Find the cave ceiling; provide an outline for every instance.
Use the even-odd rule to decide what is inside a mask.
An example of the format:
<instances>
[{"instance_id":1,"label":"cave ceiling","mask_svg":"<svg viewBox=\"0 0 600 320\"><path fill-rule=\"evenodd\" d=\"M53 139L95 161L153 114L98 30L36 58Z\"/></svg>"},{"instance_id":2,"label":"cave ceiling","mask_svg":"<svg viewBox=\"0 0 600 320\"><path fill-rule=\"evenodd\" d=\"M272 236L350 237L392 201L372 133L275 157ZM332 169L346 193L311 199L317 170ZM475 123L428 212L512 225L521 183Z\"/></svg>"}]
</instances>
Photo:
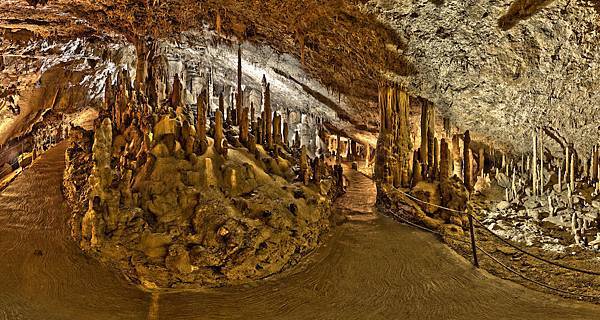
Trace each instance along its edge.
<instances>
[{"instance_id":1,"label":"cave ceiling","mask_svg":"<svg viewBox=\"0 0 600 320\"><path fill-rule=\"evenodd\" d=\"M405 85L413 95L425 97L437 105L441 116L448 118L460 130L469 129L480 139L494 142L498 147L517 151L527 151L532 128L542 127L561 143L572 143L582 153L598 140L600 109L595 106L599 99L598 80L600 55L598 33L598 14L593 1L471 0L467 1L447 0L293 1L181 0L95 0L54 0L45 1L4 0L0 5L0 28L4 29L4 38L13 41L41 38L62 41L83 37L101 42L134 44L151 39L160 39L177 47L206 30L217 32L229 41L244 40L249 56L246 61L257 65L269 59L260 58L261 48L270 47L279 62L270 65L272 71L309 95L311 103L324 105L335 112L341 121L371 132L375 131L378 121L376 103L378 82L392 78ZM245 73L250 83L259 82L251 74ZM234 70L220 66L224 76ZM561 147L550 142L548 146L557 150ZM298 68L282 68L288 62ZM222 62L226 62L231 55L223 55Z\"/></svg>"}]
</instances>

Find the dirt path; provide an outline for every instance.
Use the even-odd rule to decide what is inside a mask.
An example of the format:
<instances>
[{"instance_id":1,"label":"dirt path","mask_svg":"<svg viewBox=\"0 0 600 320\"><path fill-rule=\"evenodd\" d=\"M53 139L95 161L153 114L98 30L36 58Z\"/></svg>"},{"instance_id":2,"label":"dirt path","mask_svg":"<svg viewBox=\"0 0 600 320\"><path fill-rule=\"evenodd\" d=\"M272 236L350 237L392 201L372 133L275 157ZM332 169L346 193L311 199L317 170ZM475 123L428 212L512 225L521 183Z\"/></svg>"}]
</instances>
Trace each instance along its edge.
<instances>
[{"instance_id":1,"label":"dirt path","mask_svg":"<svg viewBox=\"0 0 600 320\"><path fill-rule=\"evenodd\" d=\"M151 294L138 290L93 260L83 256L69 238L67 223L69 212L59 191L64 163L64 145L62 144L45 154L11 184L0 196L0 319L330 319L597 319L600 310L599 306L566 300L536 292L482 273L430 235L404 226L384 217L358 222L350 222L338 227L325 245L302 262L294 272L250 285L190 292L166 292ZM365 188L349 188L348 199L365 197ZM350 185L359 183L355 175L349 174Z\"/></svg>"}]
</instances>

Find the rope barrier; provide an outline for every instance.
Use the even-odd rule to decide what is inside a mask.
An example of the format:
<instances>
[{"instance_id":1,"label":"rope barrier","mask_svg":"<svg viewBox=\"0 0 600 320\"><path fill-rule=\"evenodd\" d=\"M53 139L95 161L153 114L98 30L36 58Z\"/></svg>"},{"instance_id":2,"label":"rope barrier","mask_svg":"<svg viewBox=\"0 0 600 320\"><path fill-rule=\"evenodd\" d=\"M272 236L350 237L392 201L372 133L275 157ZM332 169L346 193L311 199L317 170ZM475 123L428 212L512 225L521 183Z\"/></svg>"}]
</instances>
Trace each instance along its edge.
<instances>
[{"instance_id":1,"label":"rope barrier","mask_svg":"<svg viewBox=\"0 0 600 320\"><path fill-rule=\"evenodd\" d=\"M453 212L470 215L485 231L491 234L500 240L504 243L517 250L527 255L544 262L553 265L557 267L566 269L571 271L578 272L591 275L600 275L600 272L592 271L573 267L552 261L535 254L529 252L513 244L509 241L505 239L501 236L490 230L475 216L471 213L465 211L461 211L430 203L417 198L405 192L398 190L399 192L416 201L443 209Z\"/></svg>"},{"instance_id":2,"label":"rope barrier","mask_svg":"<svg viewBox=\"0 0 600 320\"><path fill-rule=\"evenodd\" d=\"M498 264L504 268L508 271L518 276L523 279L550 290L564 294L572 296L589 298L590 299L600 299L600 296L596 296L584 294L577 293L568 291L548 285L537 280L529 277L519 272L508 266L502 262L485 250L479 246L476 246L476 248L493 261ZM427 232L441 236L444 236L439 232L434 230L414 223L404 218L400 215L393 212L391 212L394 217L400 220L404 223L413 227L415 227ZM470 245L469 241L463 239L447 236L447 238L463 243Z\"/></svg>"}]
</instances>

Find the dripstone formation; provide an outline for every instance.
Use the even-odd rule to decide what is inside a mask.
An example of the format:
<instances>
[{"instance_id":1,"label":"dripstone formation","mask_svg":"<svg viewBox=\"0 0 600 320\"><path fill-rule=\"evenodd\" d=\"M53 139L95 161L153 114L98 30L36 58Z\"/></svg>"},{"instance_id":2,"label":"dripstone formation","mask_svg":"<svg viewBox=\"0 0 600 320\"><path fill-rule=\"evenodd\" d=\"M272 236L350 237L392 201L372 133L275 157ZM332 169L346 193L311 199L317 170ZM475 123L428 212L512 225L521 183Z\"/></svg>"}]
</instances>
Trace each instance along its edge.
<instances>
[{"instance_id":1,"label":"dripstone formation","mask_svg":"<svg viewBox=\"0 0 600 320\"><path fill-rule=\"evenodd\" d=\"M317 246L329 226L331 200L342 191L341 168L330 168L317 158L311 160L304 146L288 148L281 140L281 117L272 118L268 83L263 99L265 107L264 116L250 126L249 109L240 104L242 91L238 91L237 110L226 112L234 121L225 124L223 97L221 93L218 108L212 115L204 91L198 99L197 112L190 119L181 84L176 76L167 101L154 101L152 92L157 86L132 86L127 71L119 71L116 86L107 80L104 104L93 133L77 130L72 132L64 184L75 210L71 220L72 234L84 251L120 269L128 279L147 288L219 286L256 280L279 272L292 265ZM144 62L150 76L158 73L160 67ZM144 79L145 83L157 83L160 79ZM273 153L275 142L279 151Z\"/></svg>"}]
</instances>

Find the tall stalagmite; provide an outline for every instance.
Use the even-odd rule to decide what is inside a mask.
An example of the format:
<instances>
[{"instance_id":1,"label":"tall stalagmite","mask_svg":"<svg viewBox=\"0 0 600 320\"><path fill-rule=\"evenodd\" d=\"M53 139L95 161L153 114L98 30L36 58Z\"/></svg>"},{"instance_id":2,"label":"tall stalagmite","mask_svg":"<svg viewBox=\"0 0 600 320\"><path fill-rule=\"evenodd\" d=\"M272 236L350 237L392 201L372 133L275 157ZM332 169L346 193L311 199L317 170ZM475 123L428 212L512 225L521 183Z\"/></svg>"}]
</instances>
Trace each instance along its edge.
<instances>
[{"instance_id":1,"label":"tall stalagmite","mask_svg":"<svg viewBox=\"0 0 600 320\"><path fill-rule=\"evenodd\" d=\"M273 148L272 120L272 115L270 95L270 84L267 82L263 96L263 100L264 118L265 124L264 128L265 142L264 140L265 145L268 150L272 150Z\"/></svg>"},{"instance_id":2,"label":"tall stalagmite","mask_svg":"<svg viewBox=\"0 0 600 320\"><path fill-rule=\"evenodd\" d=\"M200 152L203 153L205 152L208 146L208 141L206 135L207 113L207 104L205 100L206 96L206 91L202 91L200 95L197 100L196 128L197 137L200 148Z\"/></svg>"},{"instance_id":3,"label":"tall stalagmite","mask_svg":"<svg viewBox=\"0 0 600 320\"><path fill-rule=\"evenodd\" d=\"M236 113L237 125L241 125L242 114L243 104L242 78L242 73L241 50L241 45L239 45L238 48L238 54L237 77L237 82L236 105Z\"/></svg>"}]
</instances>

